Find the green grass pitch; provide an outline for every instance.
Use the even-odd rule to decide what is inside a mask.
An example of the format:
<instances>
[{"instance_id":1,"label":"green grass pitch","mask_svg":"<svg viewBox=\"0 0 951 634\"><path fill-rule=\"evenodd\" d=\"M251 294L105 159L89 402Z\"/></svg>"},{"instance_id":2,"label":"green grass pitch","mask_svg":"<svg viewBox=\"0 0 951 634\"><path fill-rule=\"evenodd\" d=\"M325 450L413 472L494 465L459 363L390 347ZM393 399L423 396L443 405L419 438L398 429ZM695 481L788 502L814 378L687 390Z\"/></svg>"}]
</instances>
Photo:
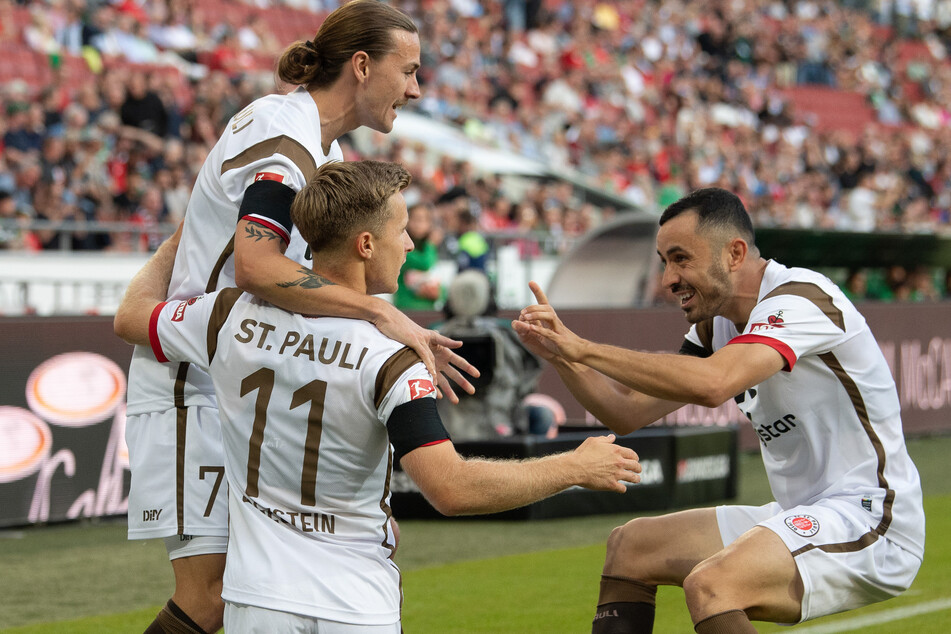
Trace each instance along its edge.
<instances>
[{"instance_id":1,"label":"green grass pitch","mask_svg":"<svg viewBox=\"0 0 951 634\"><path fill-rule=\"evenodd\" d=\"M398 560L404 572L404 630L410 633L484 633L589 632L607 534L629 516L614 515L531 522L505 522L470 520L401 522L402 538ZM172 591L172 577L162 544L156 541L127 542L122 520L0 532L0 633L121 633L142 631ZM792 628L756 623L760 632L848 632L937 634L951 631L951 539L951 490L945 469L951 438L928 438L909 441L909 448L922 476L928 525L925 562L912 588L899 598L860 610L811 622ZM680 588L660 588L655 632L693 632ZM742 455L738 502L759 504L769 498L762 467L757 455Z\"/></svg>"}]
</instances>

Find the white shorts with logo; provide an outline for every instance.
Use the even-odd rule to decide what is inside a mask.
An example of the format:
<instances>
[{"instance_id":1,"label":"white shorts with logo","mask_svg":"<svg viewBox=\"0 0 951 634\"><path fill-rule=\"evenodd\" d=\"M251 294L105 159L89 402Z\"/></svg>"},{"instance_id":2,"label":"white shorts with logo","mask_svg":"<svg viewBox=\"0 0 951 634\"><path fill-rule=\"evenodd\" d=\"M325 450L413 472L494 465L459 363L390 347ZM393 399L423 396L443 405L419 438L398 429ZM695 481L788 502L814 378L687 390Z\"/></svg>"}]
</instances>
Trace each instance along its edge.
<instances>
[{"instance_id":1,"label":"white shorts with logo","mask_svg":"<svg viewBox=\"0 0 951 634\"><path fill-rule=\"evenodd\" d=\"M228 632L240 632L244 634L270 634L274 632L285 634L401 634L401 622L385 625L369 625L349 624L254 606L225 601L224 630Z\"/></svg>"},{"instance_id":2,"label":"white shorts with logo","mask_svg":"<svg viewBox=\"0 0 951 634\"><path fill-rule=\"evenodd\" d=\"M228 537L228 487L224 472L223 450L218 412L215 408L195 406L182 409L182 417L175 408L164 412L128 416L126 423L126 439L129 449L131 477L128 511L128 539L147 539L179 535Z\"/></svg>"},{"instance_id":3,"label":"white shorts with logo","mask_svg":"<svg viewBox=\"0 0 951 634\"><path fill-rule=\"evenodd\" d=\"M716 508L717 519L724 547L755 526L764 526L779 536L793 555L804 585L801 621L849 610L895 597L911 585L921 564L920 559L885 537L877 536L870 526L871 518L850 499L825 499L812 506L801 506L784 510L775 502L762 506L721 506Z\"/></svg>"}]
</instances>

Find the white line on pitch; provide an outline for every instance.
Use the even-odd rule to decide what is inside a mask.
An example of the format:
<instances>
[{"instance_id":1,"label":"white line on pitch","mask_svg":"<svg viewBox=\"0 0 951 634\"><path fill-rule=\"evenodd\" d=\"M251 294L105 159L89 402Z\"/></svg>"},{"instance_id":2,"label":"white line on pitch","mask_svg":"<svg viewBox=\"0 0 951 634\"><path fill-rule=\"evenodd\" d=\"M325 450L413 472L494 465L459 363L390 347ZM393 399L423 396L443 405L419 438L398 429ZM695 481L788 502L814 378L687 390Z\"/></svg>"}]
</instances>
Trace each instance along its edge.
<instances>
[{"instance_id":1,"label":"white line on pitch","mask_svg":"<svg viewBox=\"0 0 951 634\"><path fill-rule=\"evenodd\" d=\"M795 634L833 634L855 630L860 628L903 619L932 612L951 609L951 598L944 598L923 603L876 612L871 614L854 617L825 624L820 624L794 629Z\"/></svg>"}]
</instances>

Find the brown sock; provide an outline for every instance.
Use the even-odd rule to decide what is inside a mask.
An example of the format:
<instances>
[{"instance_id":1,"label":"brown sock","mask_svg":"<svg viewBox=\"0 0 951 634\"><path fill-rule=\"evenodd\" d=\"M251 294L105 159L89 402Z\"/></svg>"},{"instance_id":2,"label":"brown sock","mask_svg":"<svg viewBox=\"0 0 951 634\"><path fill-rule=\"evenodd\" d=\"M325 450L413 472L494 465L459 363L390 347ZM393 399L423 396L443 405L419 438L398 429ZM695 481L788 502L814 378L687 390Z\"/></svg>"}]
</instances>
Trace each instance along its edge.
<instances>
[{"instance_id":1,"label":"brown sock","mask_svg":"<svg viewBox=\"0 0 951 634\"><path fill-rule=\"evenodd\" d=\"M602 575L597 611L592 624L592 634L649 634L653 628L657 587L629 578L607 575Z\"/></svg>"},{"instance_id":2,"label":"brown sock","mask_svg":"<svg viewBox=\"0 0 951 634\"><path fill-rule=\"evenodd\" d=\"M153 622L145 629L144 634L206 634L204 630L199 626L183 611L170 599L164 608L159 613Z\"/></svg>"},{"instance_id":3,"label":"brown sock","mask_svg":"<svg viewBox=\"0 0 951 634\"><path fill-rule=\"evenodd\" d=\"M749 619L743 610L737 609L719 613L702 620L696 624L694 629L697 634L756 634L757 630L752 625Z\"/></svg>"}]
</instances>

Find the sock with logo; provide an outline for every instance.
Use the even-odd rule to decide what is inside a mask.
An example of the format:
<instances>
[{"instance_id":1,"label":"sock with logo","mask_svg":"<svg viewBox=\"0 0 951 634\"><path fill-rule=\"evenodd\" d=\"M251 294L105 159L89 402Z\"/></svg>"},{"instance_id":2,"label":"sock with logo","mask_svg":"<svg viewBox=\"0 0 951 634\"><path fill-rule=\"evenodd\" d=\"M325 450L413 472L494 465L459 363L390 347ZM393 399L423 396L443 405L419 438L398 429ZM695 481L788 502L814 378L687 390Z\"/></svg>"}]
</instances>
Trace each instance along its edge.
<instances>
[{"instance_id":1,"label":"sock with logo","mask_svg":"<svg viewBox=\"0 0 951 634\"><path fill-rule=\"evenodd\" d=\"M153 622L145 629L144 634L206 634L206 632L197 624L178 606L170 599L166 605L159 613Z\"/></svg>"},{"instance_id":2,"label":"sock with logo","mask_svg":"<svg viewBox=\"0 0 951 634\"><path fill-rule=\"evenodd\" d=\"M736 609L727 611L714 615L702 620L696 624L694 629L697 634L756 634L756 630L743 610Z\"/></svg>"},{"instance_id":3,"label":"sock with logo","mask_svg":"<svg viewBox=\"0 0 951 634\"><path fill-rule=\"evenodd\" d=\"M649 634L653 629L657 587L629 578L607 575L602 575L597 612L592 624L592 634Z\"/></svg>"}]
</instances>

